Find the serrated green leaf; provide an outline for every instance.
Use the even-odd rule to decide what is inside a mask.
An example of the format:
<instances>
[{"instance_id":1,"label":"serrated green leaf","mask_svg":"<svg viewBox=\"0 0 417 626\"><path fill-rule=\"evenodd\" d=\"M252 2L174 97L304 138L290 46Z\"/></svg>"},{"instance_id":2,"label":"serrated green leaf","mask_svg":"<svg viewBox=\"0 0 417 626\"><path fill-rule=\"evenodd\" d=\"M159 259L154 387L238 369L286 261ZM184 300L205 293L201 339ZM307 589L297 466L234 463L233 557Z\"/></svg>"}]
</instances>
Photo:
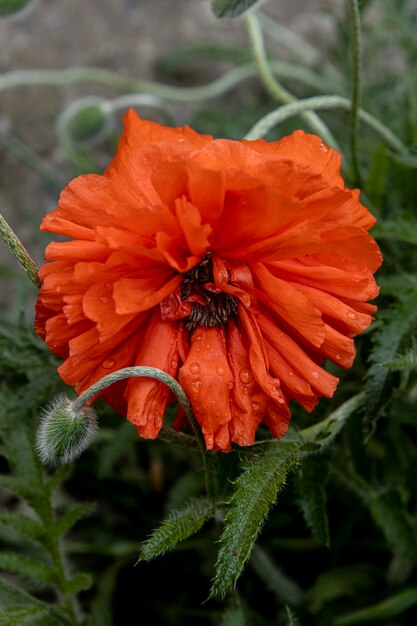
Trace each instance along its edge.
<instances>
[{"instance_id":1,"label":"serrated green leaf","mask_svg":"<svg viewBox=\"0 0 417 626\"><path fill-rule=\"evenodd\" d=\"M401 499L397 491L390 491L384 494L371 493L369 501L369 509L376 525L380 528L390 546L395 551L406 557L417 564L417 530L415 525L410 518L401 501Z\"/></svg>"},{"instance_id":2,"label":"serrated green leaf","mask_svg":"<svg viewBox=\"0 0 417 626\"><path fill-rule=\"evenodd\" d=\"M213 505L207 500L201 498L191 500L186 506L178 511L172 513L168 519L162 523L160 527L155 530L142 546L138 561L147 561L157 557L166 551L175 547L177 543L186 539L198 531L213 512Z\"/></svg>"},{"instance_id":3,"label":"serrated green leaf","mask_svg":"<svg viewBox=\"0 0 417 626\"><path fill-rule=\"evenodd\" d=\"M215 16L219 18L223 18L238 17L243 15L251 9L255 8L256 5L260 3L261 0L211 0L212 10Z\"/></svg>"},{"instance_id":4,"label":"serrated green leaf","mask_svg":"<svg viewBox=\"0 0 417 626\"><path fill-rule=\"evenodd\" d=\"M372 431L377 419L393 397L394 392L399 386L401 381L398 376L382 364L389 362L395 358L402 349L406 350L413 337L414 332L417 328L417 317L415 313L417 306L417 290L409 290L406 294L401 294L402 300L393 307L379 315L378 325L373 336L373 342L374 346L369 359L370 365L365 382L366 406L368 430Z\"/></svg>"},{"instance_id":5,"label":"serrated green leaf","mask_svg":"<svg viewBox=\"0 0 417 626\"><path fill-rule=\"evenodd\" d=\"M294 468L298 461L298 444L288 443L277 447L268 447L257 459L253 460L235 482L235 491L230 502L230 508L226 516L226 526L221 538L221 545L216 566L216 575L209 597L218 597L226 595L234 586L252 549L255 540L268 513L285 481L288 472Z\"/></svg>"},{"instance_id":6,"label":"serrated green leaf","mask_svg":"<svg viewBox=\"0 0 417 626\"><path fill-rule=\"evenodd\" d=\"M36 615L39 615L39 611L40 611L38 607L9 607L0 611L0 626L19 626L25 623L27 619Z\"/></svg>"},{"instance_id":7,"label":"serrated green leaf","mask_svg":"<svg viewBox=\"0 0 417 626\"><path fill-rule=\"evenodd\" d=\"M46 483L46 487L50 495L60 486L60 484L69 478L73 470L73 466L69 465L62 465L55 470L53 474L49 477Z\"/></svg>"},{"instance_id":8,"label":"serrated green leaf","mask_svg":"<svg viewBox=\"0 0 417 626\"><path fill-rule=\"evenodd\" d=\"M0 576L0 596L4 599L19 603L24 605L35 606L41 609L45 608L47 605L19 587L11 583Z\"/></svg>"},{"instance_id":9,"label":"serrated green leaf","mask_svg":"<svg viewBox=\"0 0 417 626\"><path fill-rule=\"evenodd\" d=\"M33 541L40 543L44 543L45 537L45 529L38 521L30 517L17 513L5 511L5 512L0 513L0 525L8 526L11 529L24 535Z\"/></svg>"},{"instance_id":10,"label":"serrated green leaf","mask_svg":"<svg viewBox=\"0 0 417 626\"><path fill-rule=\"evenodd\" d=\"M389 361L383 363L384 367L386 367L391 370L400 370L417 371L417 352L414 350L409 350L405 354L397 356Z\"/></svg>"},{"instance_id":11,"label":"serrated green leaf","mask_svg":"<svg viewBox=\"0 0 417 626\"><path fill-rule=\"evenodd\" d=\"M87 504L74 505L69 508L55 521L54 526L54 530L57 536L63 535L79 521L80 519L93 513L96 507L94 503L85 503Z\"/></svg>"},{"instance_id":12,"label":"serrated green leaf","mask_svg":"<svg viewBox=\"0 0 417 626\"><path fill-rule=\"evenodd\" d=\"M93 583L92 576L86 573L77 573L74 577L69 580L65 582L64 590L67 595L75 595L82 591L90 589Z\"/></svg>"},{"instance_id":13,"label":"serrated green leaf","mask_svg":"<svg viewBox=\"0 0 417 626\"><path fill-rule=\"evenodd\" d=\"M6 570L33 580L38 584L41 583L48 585L54 582L54 571L52 567L41 561L26 557L13 553L8 553L2 552L0 555L0 568L1 568Z\"/></svg>"},{"instance_id":14,"label":"serrated green leaf","mask_svg":"<svg viewBox=\"0 0 417 626\"><path fill-rule=\"evenodd\" d=\"M285 606L287 621L287 626L298 626L299 623L298 620L289 606Z\"/></svg>"},{"instance_id":15,"label":"serrated green leaf","mask_svg":"<svg viewBox=\"0 0 417 626\"><path fill-rule=\"evenodd\" d=\"M298 496L297 501L303 513L307 525L311 530L315 539L326 546L330 546L330 538L329 527L326 504L327 504L327 497L325 487L327 480L328 466L321 456L314 456L304 459L296 479L296 488Z\"/></svg>"},{"instance_id":16,"label":"serrated green leaf","mask_svg":"<svg viewBox=\"0 0 417 626\"><path fill-rule=\"evenodd\" d=\"M356 624L360 624L385 622L401 615L410 608L417 604L417 588L413 587L400 592L380 602L361 609L357 611L351 612L336 618L333 622L334 626L352 626Z\"/></svg>"},{"instance_id":17,"label":"serrated green leaf","mask_svg":"<svg viewBox=\"0 0 417 626\"><path fill-rule=\"evenodd\" d=\"M250 564L264 583L275 595L280 603L285 603L293 606L301 604L304 598L304 593L298 583L286 575L274 562L270 557L265 550L256 545L253 548L250 560Z\"/></svg>"}]
</instances>

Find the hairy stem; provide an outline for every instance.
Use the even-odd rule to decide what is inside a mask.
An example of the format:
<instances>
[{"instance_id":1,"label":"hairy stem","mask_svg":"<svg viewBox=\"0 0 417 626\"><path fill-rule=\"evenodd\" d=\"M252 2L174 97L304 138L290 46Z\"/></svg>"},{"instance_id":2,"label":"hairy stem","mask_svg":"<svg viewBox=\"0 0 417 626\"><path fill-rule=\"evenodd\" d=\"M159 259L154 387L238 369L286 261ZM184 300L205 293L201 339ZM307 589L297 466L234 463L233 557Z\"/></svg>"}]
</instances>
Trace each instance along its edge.
<instances>
[{"instance_id":1,"label":"hairy stem","mask_svg":"<svg viewBox=\"0 0 417 626\"><path fill-rule=\"evenodd\" d=\"M29 278L36 287L40 289L41 283L38 274L38 269L35 263L17 236L2 215L0 213L0 234L8 247L26 273Z\"/></svg>"},{"instance_id":2,"label":"hairy stem","mask_svg":"<svg viewBox=\"0 0 417 626\"><path fill-rule=\"evenodd\" d=\"M351 98L350 125L350 142L352 166L355 185L360 185L361 180L358 161L358 148L357 143L359 123L359 111L361 96L361 67L362 51L361 28L359 3L358 0L349 0L349 8L351 24L352 70Z\"/></svg>"}]
</instances>

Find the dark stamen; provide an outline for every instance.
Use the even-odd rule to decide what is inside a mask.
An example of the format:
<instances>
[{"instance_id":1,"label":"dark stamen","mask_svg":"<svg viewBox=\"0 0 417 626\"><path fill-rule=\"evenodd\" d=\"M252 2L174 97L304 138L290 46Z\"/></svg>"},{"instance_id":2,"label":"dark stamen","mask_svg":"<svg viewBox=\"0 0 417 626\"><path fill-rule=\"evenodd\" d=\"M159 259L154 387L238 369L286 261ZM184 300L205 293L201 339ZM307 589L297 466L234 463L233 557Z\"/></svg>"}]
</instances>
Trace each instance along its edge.
<instances>
[{"instance_id":1,"label":"dark stamen","mask_svg":"<svg viewBox=\"0 0 417 626\"><path fill-rule=\"evenodd\" d=\"M211 255L209 252L200 263L190 270L184 273L183 282L180 289L180 295L182 302L193 296L197 296L200 302L191 302L191 311L188 317L184 319L185 327L192 332L199 325L206 327L222 326L232 317L237 316L238 306L238 300L234 297L224 292L216 292L214 286L214 280ZM209 287L213 284L213 288Z\"/></svg>"}]
</instances>

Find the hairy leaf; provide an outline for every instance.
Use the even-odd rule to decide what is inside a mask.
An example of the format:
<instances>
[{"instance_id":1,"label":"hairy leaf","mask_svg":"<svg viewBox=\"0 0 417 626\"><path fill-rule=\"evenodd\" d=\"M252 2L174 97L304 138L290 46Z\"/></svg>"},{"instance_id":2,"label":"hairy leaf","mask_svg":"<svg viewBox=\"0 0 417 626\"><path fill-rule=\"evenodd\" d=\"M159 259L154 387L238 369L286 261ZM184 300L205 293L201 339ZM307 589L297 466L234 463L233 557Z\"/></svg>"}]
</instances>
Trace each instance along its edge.
<instances>
[{"instance_id":1,"label":"hairy leaf","mask_svg":"<svg viewBox=\"0 0 417 626\"><path fill-rule=\"evenodd\" d=\"M198 531L213 512L213 505L207 500L201 498L191 500L184 508L172 513L168 519L161 524L144 543L139 556L139 561L148 561L162 554L166 551L175 547L177 543L186 539Z\"/></svg>"},{"instance_id":2,"label":"hairy leaf","mask_svg":"<svg viewBox=\"0 0 417 626\"><path fill-rule=\"evenodd\" d=\"M54 529L58 537L59 536L64 535L70 529L82 518L89 515L93 513L96 508L94 504L87 504L73 505L64 512L56 521L54 525Z\"/></svg>"},{"instance_id":3,"label":"hairy leaf","mask_svg":"<svg viewBox=\"0 0 417 626\"><path fill-rule=\"evenodd\" d=\"M26 557L13 553L6 553L4 552L0 554L0 568L4 569L19 575L32 579L38 584L40 583L50 585L54 579L54 571L51 566L41 561Z\"/></svg>"},{"instance_id":4,"label":"hairy leaf","mask_svg":"<svg viewBox=\"0 0 417 626\"><path fill-rule=\"evenodd\" d=\"M11 529L24 535L33 541L39 543L44 543L45 539L45 530L39 522L31 517L17 513L8 511L0 513L0 525L8 526Z\"/></svg>"},{"instance_id":5,"label":"hairy leaf","mask_svg":"<svg viewBox=\"0 0 417 626\"><path fill-rule=\"evenodd\" d=\"M227 514L225 529L221 538L221 545L216 566L216 574L210 594L211 597L223 596L233 588L253 547L254 542L271 507L275 501L279 490L284 485L288 472L294 468L298 461L298 444L288 443L277 447L268 447L259 457L252 461L235 482L235 491L230 502L230 508Z\"/></svg>"},{"instance_id":6,"label":"hairy leaf","mask_svg":"<svg viewBox=\"0 0 417 626\"><path fill-rule=\"evenodd\" d=\"M238 595L235 593L229 605L223 613L221 623L220 621L220 626L246 626L247 622L246 616L242 604Z\"/></svg>"}]
</instances>

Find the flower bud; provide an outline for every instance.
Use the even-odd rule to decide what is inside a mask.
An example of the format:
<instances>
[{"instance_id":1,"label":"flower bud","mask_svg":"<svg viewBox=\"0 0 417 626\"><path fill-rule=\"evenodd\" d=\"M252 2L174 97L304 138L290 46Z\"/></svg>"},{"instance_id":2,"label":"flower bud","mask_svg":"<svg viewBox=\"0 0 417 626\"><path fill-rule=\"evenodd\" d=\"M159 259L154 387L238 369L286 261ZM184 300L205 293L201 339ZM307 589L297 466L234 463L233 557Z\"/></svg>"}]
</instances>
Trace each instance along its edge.
<instances>
[{"instance_id":1,"label":"flower bud","mask_svg":"<svg viewBox=\"0 0 417 626\"><path fill-rule=\"evenodd\" d=\"M80 410L74 411L74 402L63 395L58 395L51 403L41 416L41 420L37 436L36 448L40 457L43 462L52 464L61 463L69 463L78 457L92 442L97 431L97 417L95 411L91 408L84 407Z\"/></svg>"}]
</instances>

